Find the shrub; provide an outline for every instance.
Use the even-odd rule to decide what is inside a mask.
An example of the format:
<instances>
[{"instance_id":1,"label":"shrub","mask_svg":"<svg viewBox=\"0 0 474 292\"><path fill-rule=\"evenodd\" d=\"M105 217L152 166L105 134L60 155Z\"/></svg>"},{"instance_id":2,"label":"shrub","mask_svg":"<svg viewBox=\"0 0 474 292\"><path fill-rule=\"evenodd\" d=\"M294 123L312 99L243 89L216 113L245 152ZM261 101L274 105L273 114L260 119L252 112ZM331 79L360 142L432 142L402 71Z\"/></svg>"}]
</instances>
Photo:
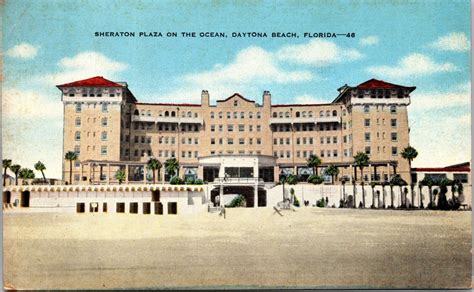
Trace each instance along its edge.
<instances>
[{"instance_id":1,"label":"shrub","mask_svg":"<svg viewBox=\"0 0 474 292\"><path fill-rule=\"evenodd\" d=\"M170 179L170 184L175 185L183 184L184 182L180 177L176 176L174 176L174 177Z\"/></svg>"},{"instance_id":2,"label":"shrub","mask_svg":"<svg viewBox=\"0 0 474 292\"><path fill-rule=\"evenodd\" d=\"M196 181L192 178L187 178L185 184L189 185L193 185L195 182Z\"/></svg>"},{"instance_id":3,"label":"shrub","mask_svg":"<svg viewBox=\"0 0 474 292\"><path fill-rule=\"evenodd\" d=\"M300 207L300 203L296 196L294 196L294 200L293 205L297 207Z\"/></svg>"},{"instance_id":4,"label":"shrub","mask_svg":"<svg viewBox=\"0 0 474 292\"><path fill-rule=\"evenodd\" d=\"M308 179L307 181L310 183L315 184L319 184L323 183L324 179L322 177L315 175L311 175Z\"/></svg>"},{"instance_id":5,"label":"shrub","mask_svg":"<svg viewBox=\"0 0 474 292\"><path fill-rule=\"evenodd\" d=\"M204 183L202 179L196 179L194 182L195 185L203 185Z\"/></svg>"},{"instance_id":6,"label":"shrub","mask_svg":"<svg viewBox=\"0 0 474 292\"><path fill-rule=\"evenodd\" d=\"M246 201L244 196L240 195L239 195L233 199L226 207L232 208L237 207L246 207Z\"/></svg>"},{"instance_id":7,"label":"shrub","mask_svg":"<svg viewBox=\"0 0 474 292\"><path fill-rule=\"evenodd\" d=\"M322 208L324 208L326 206L324 198L322 198L316 202L316 206Z\"/></svg>"}]
</instances>

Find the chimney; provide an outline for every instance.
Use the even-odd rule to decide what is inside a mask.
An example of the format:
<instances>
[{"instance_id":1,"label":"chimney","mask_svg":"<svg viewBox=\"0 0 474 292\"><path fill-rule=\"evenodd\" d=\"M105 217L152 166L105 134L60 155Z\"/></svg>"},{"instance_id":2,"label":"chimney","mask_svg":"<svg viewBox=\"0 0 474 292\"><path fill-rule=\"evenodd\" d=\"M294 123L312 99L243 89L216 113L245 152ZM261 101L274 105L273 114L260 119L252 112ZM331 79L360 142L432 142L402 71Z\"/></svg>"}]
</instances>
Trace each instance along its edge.
<instances>
[{"instance_id":1,"label":"chimney","mask_svg":"<svg viewBox=\"0 0 474 292\"><path fill-rule=\"evenodd\" d=\"M201 97L201 106L206 107L210 106L209 105L209 94L207 90L202 90Z\"/></svg>"},{"instance_id":2,"label":"chimney","mask_svg":"<svg viewBox=\"0 0 474 292\"><path fill-rule=\"evenodd\" d=\"M271 96L270 91L264 91L263 94L263 106L266 107L266 106L270 107L271 105Z\"/></svg>"}]
</instances>

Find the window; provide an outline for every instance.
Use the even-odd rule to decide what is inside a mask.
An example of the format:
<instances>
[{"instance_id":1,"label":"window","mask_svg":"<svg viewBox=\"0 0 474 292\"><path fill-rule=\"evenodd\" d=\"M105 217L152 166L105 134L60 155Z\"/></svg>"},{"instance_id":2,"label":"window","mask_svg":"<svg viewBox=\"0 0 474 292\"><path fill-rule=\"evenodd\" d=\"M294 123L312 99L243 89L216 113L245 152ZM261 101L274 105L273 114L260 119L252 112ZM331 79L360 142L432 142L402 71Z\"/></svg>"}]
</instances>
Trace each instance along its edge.
<instances>
[{"instance_id":1,"label":"window","mask_svg":"<svg viewBox=\"0 0 474 292\"><path fill-rule=\"evenodd\" d=\"M453 180L461 183L468 183L468 175L464 173L454 173L453 176Z\"/></svg>"},{"instance_id":2,"label":"window","mask_svg":"<svg viewBox=\"0 0 474 292\"><path fill-rule=\"evenodd\" d=\"M215 125L211 125L210 130L212 131L210 132L215 132Z\"/></svg>"},{"instance_id":3,"label":"window","mask_svg":"<svg viewBox=\"0 0 474 292\"><path fill-rule=\"evenodd\" d=\"M364 113L369 113L370 109L370 106L369 105L365 105L364 108Z\"/></svg>"},{"instance_id":4,"label":"window","mask_svg":"<svg viewBox=\"0 0 474 292\"><path fill-rule=\"evenodd\" d=\"M80 127L81 125L81 120L79 117L75 119L75 125L76 127Z\"/></svg>"},{"instance_id":5,"label":"window","mask_svg":"<svg viewBox=\"0 0 474 292\"><path fill-rule=\"evenodd\" d=\"M229 112L226 113L227 119L230 119L231 117L231 113Z\"/></svg>"},{"instance_id":6,"label":"window","mask_svg":"<svg viewBox=\"0 0 474 292\"><path fill-rule=\"evenodd\" d=\"M260 145L261 143L261 138L257 138L256 140L256 144Z\"/></svg>"},{"instance_id":7,"label":"window","mask_svg":"<svg viewBox=\"0 0 474 292\"><path fill-rule=\"evenodd\" d=\"M395 141L393 142L397 141L397 133L396 132L392 132L391 135L391 141Z\"/></svg>"},{"instance_id":8,"label":"window","mask_svg":"<svg viewBox=\"0 0 474 292\"><path fill-rule=\"evenodd\" d=\"M273 140L273 144L276 145L278 144L278 141L275 137Z\"/></svg>"},{"instance_id":9,"label":"window","mask_svg":"<svg viewBox=\"0 0 474 292\"><path fill-rule=\"evenodd\" d=\"M331 143L331 137L326 137L326 143L329 144Z\"/></svg>"},{"instance_id":10,"label":"window","mask_svg":"<svg viewBox=\"0 0 474 292\"><path fill-rule=\"evenodd\" d=\"M223 125L219 125L219 132L222 132L223 130Z\"/></svg>"},{"instance_id":11,"label":"window","mask_svg":"<svg viewBox=\"0 0 474 292\"><path fill-rule=\"evenodd\" d=\"M244 131L244 125L243 124L239 124L239 131L242 132Z\"/></svg>"},{"instance_id":12,"label":"window","mask_svg":"<svg viewBox=\"0 0 474 292\"><path fill-rule=\"evenodd\" d=\"M397 127L397 119L391 119L391 127Z\"/></svg>"},{"instance_id":13,"label":"window","mask_svg":"<svg viewBox=\"0 0 474 292\"><path fill-rule=\"evenodd\" d=\"M371 153L371 147L370 146L366 146L365 149L365 154L370 155Z\"/></svg>"},{"instance_id":14,"label":"window","mask_svg":"<svg viewBox=\"0 0 474 292\"><path fill-rule=\"evenodd\" d=\"M398 155L398 151L397 147L392 147L392 156L397 156Z\"/></svg>"},{"instance_id":15,"label":"window","mask_svg":"<svg viewBox=\"0 0 474 292\"><path fill-rule=\"evenodd\" d=\"M257 112L256 114L256 118L259 119L261 118L261 112Z\"/></svg>"},{"instance_id":16,"label":"window","mask_svg":"<svg viewBox=\"0 0 474 292\"><path fill-rule=\"evenodd\" d=\"M213 120L214 116L214 112L211 112L210 115L210 116Z\"/></svg>"},{"instance_id":17,"label":"window","mask_svg":"<svg viewBox=\"0 0 474 292\"><path fill-rule=\"evenodd\" d=\"M303 118L307 117L306 116L306 112L304 111L301 113Z\"/></svg>"},{"instance_id":18,"label":"window","mask_svg":"<svg viewBox=\"0 0 474 292\"><path fill-rule=\"evenodd\" d=\"M299 145L300 143L300 138L297 138L296 140L296 144Z\"/></svg>"},{"instance_id":19,"label":"window","mask_svg":"<svg viewBox=\"0 0 474 292\"><path fill-rule=\"evenodd\" d=\"M370 127L370 119L365 119L364 122L365 127Z\"/></svg>"},{"instance_id":20,"label":"window","mask_svg":"<svg viewBox=\"0 0 474 292\"><path fill-rule=\"evenodd\" d=\"M390 108L390 113L395 114L393 113L397 113L397 109L395 105L391 105Z\"/></svg>"},{"instance_id":21,"label":"window","mask_svg":"<svg viewBox=\"0 0 474 292\"><path fill-rule=\"evenodd\" d=\"M75 146L74 151L76 155L80 155L80 146Z\"/></svg>"},{"instance_id":22,"label":"window","mask_svg":"<svg viewBox=\"0 0 474 292\"><path fill-rule=\"evenodd\" d=\"M237 112L233 112L233 118L236 119L238 118L238 113Z\"/></svg>"},{"instance_id":23,"label":"window","mask_svg":"<svg viewBox=\"0 0 474 292\"><path fill-rule=\"evenodd\" d=\"M325 157L325 153L324 150L321 150L320 153L320 157Z\"/></svg>"},{"instance_id":24,"label":"window","mask_svg":"<svg viewBox=\"0 0 474 292\"><path fill-rule=\"evenodd\" d=\"M323 144L324 144L324 137L321 137L320 139L320 143Z\"/></svg>"},{"instance_id":25,"label":"window","mask_svg":"<svg viewBox=\"0 0 474 292\"><path fill-rule=\"evenodd\" d=\"M338 151L337 150L333 150L333 157L338 157Z\"/></svg>"},{"instance_id":26,"label":"window","mask_svg":"<svg viewBox=\"0 0 474 292\"><path fill-rule=\"evenodd\" d=\"M290 138L286 138L286 144L289 145L290 145ZM312 141L312 138L310 138L311 140ZM312 142L310 143L312 144Z\"/></svg>"},{"instance_id":27,"label":"window","mask_svg":"<svg viewBox=\"0 0 474 292\"><path fill-rule=\"evenodd\" d=\"M337 136L334 136L333 138L333 142L335 145L338 141Z\"/></svg>"},{"instance_id":28,"label":"window","mask_svg":"<svg viewBox=\"0 0 474 292\"><path fill-rule=\"evenodd\" d=\"M370 142L370 137L371 139L370 135L371 134L366 132L365 135L365 140L366 142Z\"/></svg>"},{"instance_id":29,"label":"window","mask_svg":"<svg viewBox=\"0 0 474 292\"><path fill-rule=\"evenodd\" d=\"M75 134L75 140L78 141L81 139L81 132L80 131L76 131Z\"/></svg>"},{"instance_id":30,"label":"window","mask_svg":"<svg viewBox=\"0 0 474 292\"><path fill-rule=\"evenodd\" d=\"M233 125L229 125L227 126L228 130L227 128L228 132L232 132L233 130Z\"/></svg>"},{"instance_id":31,"label":"window","mask_svg":"<svg viewBox=\"0 0 474 292\"><path fill-rule=\"evenodd\" d=\"M104 113L108 112L108 104L104 103L102 105L102 112Z\"/></svg>"},{"instance_id":32,"label":"window","mask_svg":"<svg viewBox=\"0 0 474 292\"><path fill-rule=\"evenodd\" d=\"M300 117L300 111L299 113L297 110L296 115L297 118Z\"/></svg>"},{"instance_id":33,"label":"window","mask_svg":"<svg viewBox=\"0 0 474 292\"><path fill-rule=\"evenodd\" d=\"M221 113L220 111L218 114L219 119L222 119L223 115L222 111Z\"/></svg>"},{"instance_id":34,"label":"window","mask_svg":"<svg viewBox=\"0 0 474 292\"><path fill-rule=\"evenodd\" d=\"M278 117L276 112L273 112L272 116L273 118L277 118Z\"/></svg>"},{"instance_id":35,"label":"window","mask_svg":"<svg viewBox=\"0 0 474 292\"><path fill-rule=\"evenodd\" d=\"M238 100L234 100L234 106L237 107L238 105Z\"/></svg>"},{"instance_id":36,"label":"window","mask_svg":"<svg viewBox=\"0 0 474 292\"><path fill-rule=\"evenodd\" d=\"M308 117L312 118L313 116L313 112L311 111L308 112Z\"/></svg>"},{"instance_id":37,"label":"window","mask_svg":"<svg viewBox=\"0 0 474 292\"><path fill-rule=\"evenodd\" d=\"M101 139L102 141L106 141L107 139L107 132L105 131L104 130L101 134Z\"/></svg>"},{"instance_id":38,"label":"window","mask_svg":"<svg viewBox=\"0 0 474 292\"><path fill-rule=\"evenodd\" d=\"M256 131L259 132L261 131L261 125L257 125L256 127Z\"/></svg>"},{"instance_id":39,"label":"window","mask_svg":"<svg viewBox=\"0 0 474 292\"><path fill-rule=\"evenodd\" d=\"M253 125L249 125L249 131L252 132L253 130Z\"/></svg>"},{"instance_id":40,"label":"window","mask_svg":"<svg viewBox=\"0 0 474 292\"><path fill-rule=\"evenodd\" d=\"M232 138L228 138L228 143L229 145L233 145L233 139Z\"/></svg>"},{"instance_id":41,"label":"window","mask_svg":"<svg viewBox=\"0 0 474 292\"><path fill-rule=\"evenodd\" d=\"M319 115L320 117L324 117L324 111L320 111Z\"/></svg>"},{"instance_id":42,"label":"window","mask_svg":"<svg viewBox=\"0 0 474 292\"><path fill-rule=\"evenodd\" d=\"M80 113L82 110L82 105L79 103L77 103L75 107L75 111L78 113Z\"/></svg>"},{"instance_id":43,"label":"window","mask_svg":"<svg viewBox=\"0 0 474 292\"><path fill-rule=\"evenodd\" d=\"M219 144L222 145L223 143L223 138L219 138Z\"/></svg>"},{"instance_id":44,"label":"window","mask_svg":"<svg viewBox=\"0 0 474 292\"><path fill-rule=\"evenodd\" d=\"M243 112L240 113L240 118L243 119L245 118L245 113Z\"/></svg>"},{"instance_id":45,"label":"window","mask_svg":"<svg viewBox=\"0 0 474 292\"><path fill-rule=\"evenodd\" d=\"M101 123L102 126L105 127L108 125L108 119L106 118L102 118Z\"/></svg>"},{"instance_id":46,"label":"window","mask_svg":"<svg viewBox=\"0 0 474 292\"><path fill-rule=\"evenodd\" d=\"M252 145L253 143L253 139L251 138L249 138L249 145Z\"/></svg>"},{"instance_id":47,"label":"window","mask_svg":"<svg viewBox=\"0 0 474 292\"><path fill-rule=\"evenodd\" d=\"M248 114L248 118L253 118L253 112L249 112Z\"/></svg>"},{"instance_id":48,"label":"window","mask_svg":"<svg viewBox=\"0 0 474 292\"><path fill-rule=\"evenodd\" d=\"M289 112L285 112L285 116L286 118L290 118L290 113Z\"/></svg>"},{"instance_id":49,"label":"window","mask_svg":"<svg viewBox=\"0 0 474 292\"><path fill-rule=\"evenodd\" d=\"M240 138L239 140L239 144L242 145L244 145L245 144L244 139L245 138Z\"/></svg>"},{"instance_id":50,"label":"window","mask_svg":"<svg viewBox=\"0 0 474 292\"><path fill-rule=\"evenodd\" d=\"M335 116L333 117L337 116L337 112L335 109L332 113L332 116Z\"/></svg>"}]
</instances>

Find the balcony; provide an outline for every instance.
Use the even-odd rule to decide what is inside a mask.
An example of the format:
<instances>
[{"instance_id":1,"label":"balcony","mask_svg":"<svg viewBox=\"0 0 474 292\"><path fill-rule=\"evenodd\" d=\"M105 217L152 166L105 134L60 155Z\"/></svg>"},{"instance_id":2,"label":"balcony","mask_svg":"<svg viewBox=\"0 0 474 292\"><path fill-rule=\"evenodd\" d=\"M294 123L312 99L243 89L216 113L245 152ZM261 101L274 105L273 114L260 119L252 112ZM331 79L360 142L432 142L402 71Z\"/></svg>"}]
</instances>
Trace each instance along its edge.
<instances>
[{"instance_id":1,"label":"balcony","mask_svg":"<svg viewBox=\"0 0 474 292\"><path fill-rule=\"evenodd\" d=\"M157 117L156 120L157 123L173 123L178 124L179 122L179 118L177 117Z\"/></svg>"},{"instance_id":2,"label":"balcony","mask_svg":"<svg viewBox=\"0 0 474 292\"><path fill-rule=\"evenodd\" d=\"M315 122L316 124L321 123L340 123L341 121L341 117L337 116L331 116L329 117L318 117Z\"/></svg>"},{"instance_id":3,"label":"balcony","mask_svg":"<svg viewBox=\"0 0 474 292\"><path fill-rule=\"evenodd\" d=\"M198 118L194 117L195 118L187 117L183 118L183 116L181 119L180 117L178 122L182 124L203 124L203 120L202 118Z\"/></svg>"},{"instance_id":4,"label":"balcony","mask_svg":"<svg viewBox=\"0 0 474 292\"><path fill-rule=\"evenodd\" d=\"M293 119L291 118L270 118L270 124L292 124Z\"/></svg>"},{"instance_id":5,"label":"balcony","mask_svg":"<svg viewBox=\"0 0 474 292\"><path fill-rule=\"evenodd\" d=\"M151 116L144 116L136 115L132 115L132 122L150 122L154 123L155 122L155 118Z\"/></svg>"},{"instance_id":6,"label":"balcony","mask_svg":"<svg viewBox=\"0 0 474 292\"><path fill-rule=\"evenodd\" d=\"M328 123L335 123L333 122L340 123L341 121L341 117L337 116L333 116L329 117L320 117L302 118L303 117L296 118L271 118L270 120L270 124L307 124Z\"/></svg>"},{"instance_id":7,"label":"balcony","mask_svg":"<svg viewBox=\"0 0 474 292\"><path fill-rule=\"evenodd\" d=\"M251 177L247 178L243 177L218 177L220 178L215 178L213 183L217 184L234 185L249 184L262 183L265 181L261 178L255 178Z\"/></svg>"}]
</instances>

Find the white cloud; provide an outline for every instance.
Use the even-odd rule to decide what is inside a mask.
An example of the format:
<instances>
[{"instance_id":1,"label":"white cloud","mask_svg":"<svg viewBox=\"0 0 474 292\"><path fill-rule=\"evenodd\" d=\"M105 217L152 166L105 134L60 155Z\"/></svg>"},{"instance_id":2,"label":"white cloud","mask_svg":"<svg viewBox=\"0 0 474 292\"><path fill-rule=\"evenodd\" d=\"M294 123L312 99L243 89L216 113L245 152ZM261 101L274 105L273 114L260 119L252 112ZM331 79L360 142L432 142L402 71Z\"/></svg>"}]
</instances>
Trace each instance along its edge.
<instances>
[{"instance_id":1,"label":"white cloud","mask_svg":"<svg viewBox=\"0 0 474 292\"><path fill-rule=\"evenodd\" d=\"M39 47L31 45L32 44L26 43L22 43L20 44L15 46L6 51L6 55L11 57L25 59L32 59L37 55Z\"/></svg>"},{"instance_id":2,"label":"white cloud","mask_svg":"<svg viewBox=\"0 0 474 292\"><path fill-rule=\"evenodd\" d=\"M38 79L49 84L57 85L78 80L89 78L95 76L105 76L110 79L114 79L117 73L121 72L127 68L127 64L112 60L99 52L89 51L82 52L72 57L66 57L60 60L58 64L59 68L60 68L58 72L39 76Z\"/></svg>"},{"instance_id":3,"label":"white cloud","mask_svg":"<svg viewBox=\"0 0 474 292\"><path fill-rule=\"evenodd\" d=\"M316 66L327 66L333 64L356 60L362 58L362 54L358 51L354 49L347 49L337 46L334 42L315 39L306 44L286 46L277 51L276 55L279 60L297 64L300 64Z\"/></svg>"},{"instance_id":4,"label":"white cloud","mask_svg":"<svg viewBox=\"0 0 474 292\"><path fill-rule=\"evenodd\" d=\"M55 101L51 100L46 96L35 91L25 91L12 88L5 88L2 93L2 113L4 118L25 119L54 119L62 116L62 104L59 99Z\"/></svg>"},{"instance_id":5,"label":"white cloud","mask_svg":"<svg viewBox=\"0 0 474 292\"><path fill-rule=\"evenodd\" d=\"M304 81L308 81L313 78L313 74L309 71L286 71L279 67L273 58L272 54L259 47L249 47L239 52L233 62L227 65L218 64L211 70L206 72L186 75L184 79L189 82L199 84L206 86L225 83L238 84L246 84L257 82L268 82L273 81L279 83L286 83Z\"/></svg>"},{"instance_id":6,"label":"white cloud","mask_svg":"<svg viewBox=\"0 0 474 292\"><path fill-rule=\"evenodd\" d=\"M441 91L422 92L418 92L414 91L411 95L411 100L410 111L415 111L426 112L427 110L442 109L446 109L450 108L459 107L469 108L471 102L470 81L453 87L447 90Z\"/></svg>"},{"instance_id":7,"label":"white cloud","mask_svg":"<svg viewBox=\"0 0 474 292\"><path fill-rule=\"evenodd\" d=\"M465 33L459 32L453 32L441 37L440 37L434 42L429 45L431 47L439 50L446 51L462 52L470 50L470 42L468 38Z\"/></svg>"},{"instance_id":8,"label":"white cloud","mask_svg":"<svg viewBox=\"0 0 474 292\"><path fill-rule=\"evenodd\" d=\"M379 43L379 38L376 36L368 36L364 38L362 38L360 39L359 44L362 46L370 46L375 45Z\"/></svg>"},{"instance_id":9,"label":"white cloud","mask_svg":"<svg viewBox=\"0 0 474 292\"><path fill-rule=\"evenodd\" d=\"M417 77L425 75L430 75L435 73L444 72L451 72L459 70L454 64L448 62L446 63L437 63L428 56L418 53L413 53L409 55L404 57L394 66L375 66L367 68L367 71L372 74L383 77L387 77L396 79L400 79L412 77Z\"/></svg>"},{"instance_id":10,"label":"white cloud","mask_svg":"<svg viewBox=\"0 0 474 292\"><path fill-rule=\"evenodd\" d=\"M330 100L326 100L323 98L315 96L308 94L303 94L305 95L296 96L294 99L294 103L299 104L323 104L331 102Z\"/></svg>"}]
</instances>

